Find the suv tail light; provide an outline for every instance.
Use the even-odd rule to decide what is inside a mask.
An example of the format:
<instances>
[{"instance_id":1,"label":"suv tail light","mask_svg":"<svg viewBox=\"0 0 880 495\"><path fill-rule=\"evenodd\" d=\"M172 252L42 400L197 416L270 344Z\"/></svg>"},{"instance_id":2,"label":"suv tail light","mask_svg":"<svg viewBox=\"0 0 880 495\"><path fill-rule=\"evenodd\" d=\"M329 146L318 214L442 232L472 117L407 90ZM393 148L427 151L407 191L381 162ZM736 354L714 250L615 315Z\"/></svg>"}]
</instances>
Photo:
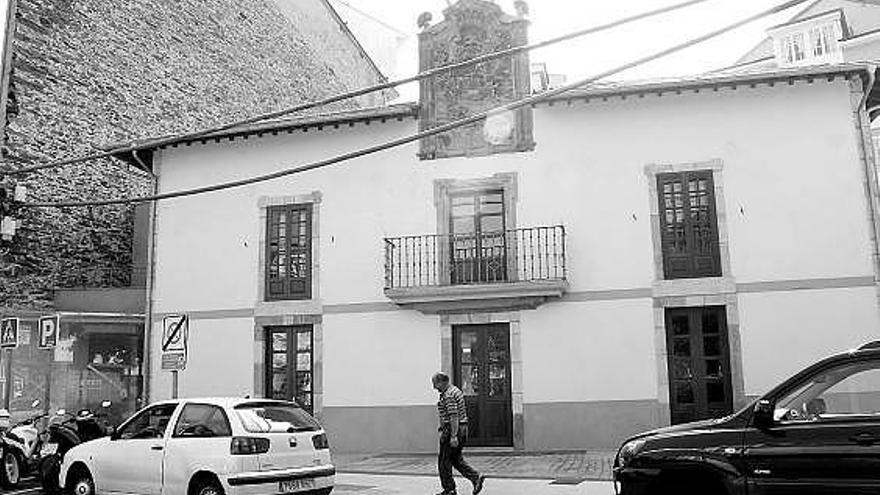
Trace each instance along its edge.
<instances>
[{"instance_id":1,"label":"suv tail light","mask_svg":"<svg viewBox=\"0 0 880 495\"><path fill-rule=\"evenodd\" d=\"M264 438L244 437L233 437L231 443L231 447L230 451L232 455L248 455L265 453L269 451L270 443L269 439Z\"/></svg>"},{"instance_id":2,"label":"suv tail light","mask_svg":"<svg viewBox=\"0 0 880 495\"><path fill-rule=\"evenodd\" d=\"M315 449L320 450L324 450L330 448L328 439L325 433L321 433L312 437L312 442Z\"/></svg>"}]
</instances>

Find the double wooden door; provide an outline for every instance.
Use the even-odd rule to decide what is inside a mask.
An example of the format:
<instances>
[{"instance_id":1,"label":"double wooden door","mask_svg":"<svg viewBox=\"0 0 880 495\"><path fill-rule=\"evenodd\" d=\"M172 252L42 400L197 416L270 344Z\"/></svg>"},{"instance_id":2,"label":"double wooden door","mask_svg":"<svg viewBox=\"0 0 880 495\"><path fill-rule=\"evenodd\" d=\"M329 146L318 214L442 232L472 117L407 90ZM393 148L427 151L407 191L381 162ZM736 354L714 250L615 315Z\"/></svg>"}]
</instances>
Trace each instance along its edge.
<instances>
[{"instance_id":1,"label":"double wooden door","mask_svg":"<svg viewBox=\"0 0 880 495\"><path fill-rule=\"evenodd\" d=\"M454 382L464 393L467 407L470 437L468 444L474 446L513 446L512 423L510 338L509 325L505 324L463 325L454 327Z\"/></svg>"},{"instance_id":2,"label":"double wooden door","mask_svg":"<svg viewBox=\"0 0 880 495\"><path fill-rule=\"evenodd\" d=\"M706 307L668 308L666 314L668 370L670 393L671 423L675 424L723 416L731 413L733 408L729 349L725 308L721 306Z\"/></svg>"}]
</instances>

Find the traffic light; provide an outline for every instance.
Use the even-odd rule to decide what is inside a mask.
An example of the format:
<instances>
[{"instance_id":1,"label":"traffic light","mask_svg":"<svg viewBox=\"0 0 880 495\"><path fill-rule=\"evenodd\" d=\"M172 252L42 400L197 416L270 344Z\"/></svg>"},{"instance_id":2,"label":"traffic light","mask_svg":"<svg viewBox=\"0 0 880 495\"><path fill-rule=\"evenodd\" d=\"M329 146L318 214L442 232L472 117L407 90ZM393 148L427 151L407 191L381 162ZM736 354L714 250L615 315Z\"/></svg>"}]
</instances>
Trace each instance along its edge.
<instances>
[{"instance_id":1,"label":"traffic light","mask_svg":"<svg viewBox=\"0 0 880 495\"><path fill-rule=\"evenodd\" d=\"M14 237L18 223L16 216L19 204L25 200L27 191L25 187L10 182L0 183L0 240L9 241Z\"/></svg>"}]
</instances>

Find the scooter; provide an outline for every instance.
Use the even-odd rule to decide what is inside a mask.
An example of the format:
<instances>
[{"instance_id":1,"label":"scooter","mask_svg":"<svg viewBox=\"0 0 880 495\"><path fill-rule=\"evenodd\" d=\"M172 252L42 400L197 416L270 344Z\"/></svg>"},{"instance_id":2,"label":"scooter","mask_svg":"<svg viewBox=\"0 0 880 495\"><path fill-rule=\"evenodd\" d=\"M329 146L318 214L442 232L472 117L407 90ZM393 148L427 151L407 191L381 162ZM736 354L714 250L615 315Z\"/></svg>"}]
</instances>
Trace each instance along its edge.
<instances>
[{"instance_id":1,"label":"scooter","mask_svg":"<svg viewBox=\"0 0 880 495\"><path fill-rule=\"evenodd\" d=\"M37 468L37 452L40 443L39 432L36 426L37 421L47 415L43 413L33 416L13 425L8 424L8 411L2 410L0 422L6 424L0 424L0 485L6 488L14 488L20 483L22 476ZM36 399L30 406L35 409L41 402Z\"/></svg>"},{"instance_id":2,"label":"scooter","mask_svg":"<svg viewBox=\"0 0 880 495\"><path fill-rule=\"evenodd\" d=\"M58 477L64 454L76 445L105 436L109 433L108 429L97 421L99 417L104 415L94 413L88 409L82 409L75 415L68 414L65 409L60 409L49 419L46 437L40 448L38 471L41 485L45 494L57 494L61 492L61 488L58 483ZM106 409L111 406L111 401L103 401L101 407Z\"/></svg>"}]
</instances>

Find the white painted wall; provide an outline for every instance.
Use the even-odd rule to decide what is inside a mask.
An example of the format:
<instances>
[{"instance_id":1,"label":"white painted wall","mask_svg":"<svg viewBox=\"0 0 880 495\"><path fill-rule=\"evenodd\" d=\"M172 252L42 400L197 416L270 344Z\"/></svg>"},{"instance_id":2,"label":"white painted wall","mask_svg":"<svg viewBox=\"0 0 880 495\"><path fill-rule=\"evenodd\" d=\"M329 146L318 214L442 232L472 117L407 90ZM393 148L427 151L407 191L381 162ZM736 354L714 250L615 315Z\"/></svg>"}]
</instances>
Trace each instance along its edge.
<instances>
[{"instance_id":1,"label":"white painted wall","mask_svg":"<svg viewBox=\"0 0 880 495\"><path fill-rule=\"evenodd\" d=\"M642 167L648 163L676 163L722 158L733 273L739 282L871 275L869 234L847 84L820 82L787 87L729 90L696 95L658 97L566 107L538 108L535 119L537 150L527 153L419 162L412 145L325 169L239 189L160 203L156 311L252 307L256 301L259 229L257 201L260 195L289 195L321 190L321 294L324 304L383 301L383 237L437 232L432 181L437 178L471 178L512 171L519 174L518 226L566 224L572 291L649 287L653 279L648 186ZM389 123L164 150L159 168L162 192L245 177L315 160L415 131L415 121Z\"/></svg>"},{"instance_id":2,"label":"white painted wall","mask_svg":"<svg viewBox=\"0 0 880 495\"><path fill-rule=\"evenodd\" d=\"M821 79L814 83L720 90L547 107L535 109L535 152L419 162L414 144L324 169L243 188L159 203L154 312L244 309L256 305L260 230L258 201L261 196L286 196L320 191L320 301L325 305L384 302L383 237L437 232L432 181L441 178L483 178L499 172L518 172L518 227L564 224L569 235L567 251L571 292L650 287L654 279L648 180L642 171L646 164L722 160L733 277L739 282L871 276L870 239L848 83ZM522 313L526 402L642 398L657 396L651 307L643 300L583 304L561 303ZM431 404L434 400L425 378L439 366L439 323L433 318L391 312L372 315L325 315L325 405ZM327 157L415 132L415 120L379 123L169 149L161 152L157 167L162 192L252 176ZM840 292L802 304L774 307L744 295L744 353L748 370L747 394L759 389L784 370L761 362L779 343L756 330L789 326L789 321L809 320L811 332L821 330L811 312L859 314L855 320L863 326L876 322L876 303L866 291ZM587 374L552 384L547 365L579 370L585 362L602 362L606 375ZM844 333L808 339L815 348L837 349L864 336ZM631 355L632 373L613 374L614 365ZM354 363L383 377L377 380L352 373ZM240 370L242 383L253 379L251 364ZM235 342L251 342L253 332L242 330ZM814 351L785 361L799 363L815 355Z\"/></svg>"},{"instance_id":3,"label":"white painted wall","mask_svg":"<svg viewBox=\"0 0 880 495\"><path fill-rule=\"evenodd\" d=\"M186 369L179 373L179 397L238 396L253 395L254 357L254 324L251 318L229 318L225 319L193 320L189 322L189 349ZM161 323L154 327L153 339L154 343L151 400L157 400L171 397L171 372L161 370L161 338L162 328Z\"/></svg>"},{"instance_id":4,"label":"white painted wall","mask_svg":"<svg viewBox=\"0 0 880 495\"><path fill-rule=\"evenodd\" d=\"M430 317L409 311L360 314L325 315L323 320L324 340L324 406L395 406L434 405L438 394L431 388L431 376L441 368L439 322L437 317Z\"/></svg>"},{"instance_id":5,"label":"white painted wall","mask_svg":"<svg viewBox=\"0 0 880 495\"><path fill-rule=\"evenodd\" d=\"M533 312L521 312L521 319L524 398L524 403L559 402L582 402L620 400L657 399L656 351L654 343L653 308L651 299L627 300L586 302L547 305Z\"/></svg>"},{"instance_id":6,"label":"white painted wall","mask_svg":"<svg viewBox=\"0 0 880 495\"><path fill-rule=\"evenodd\" d=\"M824 357L859 346L869 341L880 339L880 322L876 305L876 290L871 287L860 288L798 291L739 295L739 302L745 395L762 395L798 371Z\"/></svg>"}]
</instances>

